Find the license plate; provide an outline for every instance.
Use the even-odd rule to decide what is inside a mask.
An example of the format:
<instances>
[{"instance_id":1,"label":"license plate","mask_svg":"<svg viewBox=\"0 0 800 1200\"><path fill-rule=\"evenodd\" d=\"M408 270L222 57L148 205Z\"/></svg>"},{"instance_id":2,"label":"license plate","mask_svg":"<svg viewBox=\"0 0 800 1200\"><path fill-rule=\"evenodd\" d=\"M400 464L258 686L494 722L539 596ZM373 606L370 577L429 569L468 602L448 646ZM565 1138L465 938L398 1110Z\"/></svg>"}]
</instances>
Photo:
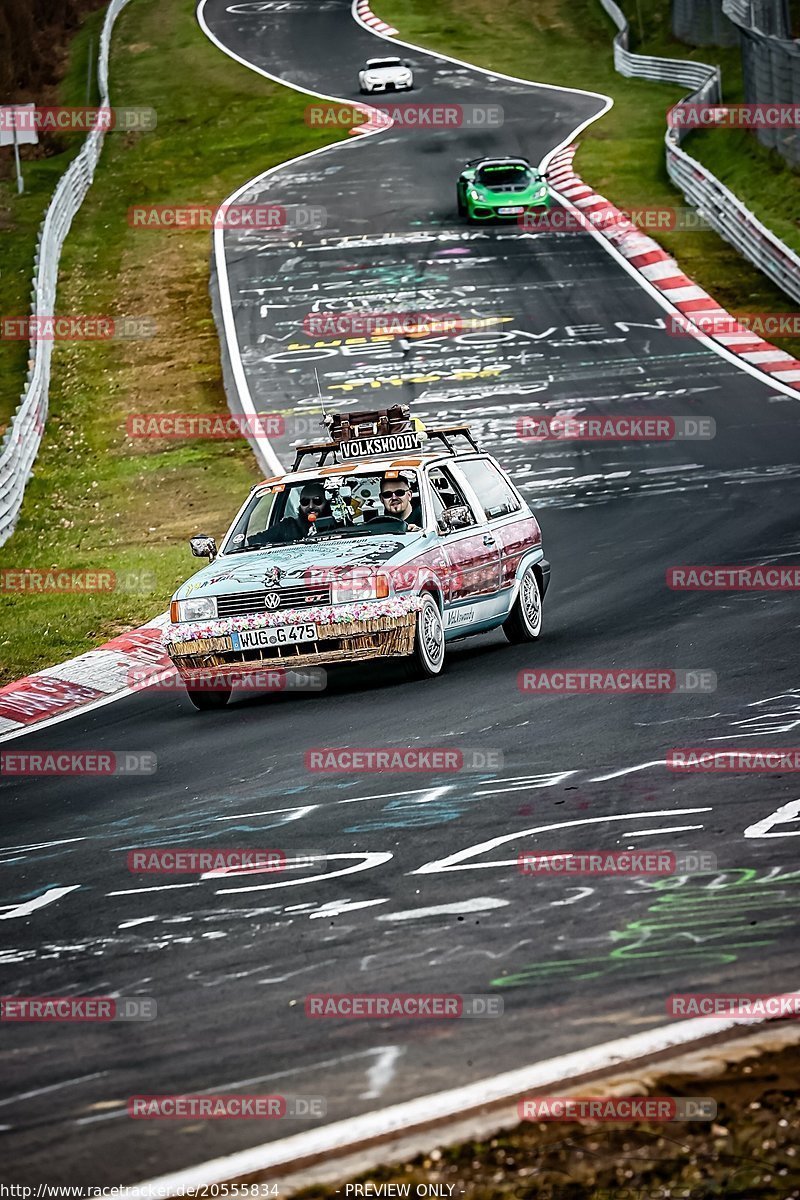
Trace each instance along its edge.
<instances>
[{"instance_id":1,"label":"license plate","mask_svg":"<svg viewBox=\"0 0 800 1200\"><path fill-rule=\"evenodd\" d=\"M523 213L524 209L523 206L514 206L510 207L506 206L507 207L499 207L498 211L500 215L510 215Z\"/></svg>"},{"instance_id":2,"label":"license plate","mask_svg":"<svg viewBox=\"0 0 800 1200\"><path fill-rule=\"evenodd\" d=\"M252 630L237 631L231 634L234 650L245 650L312 642L317 640L316 625L309 623L289 625Z\"/></svg>"}]
</instances>

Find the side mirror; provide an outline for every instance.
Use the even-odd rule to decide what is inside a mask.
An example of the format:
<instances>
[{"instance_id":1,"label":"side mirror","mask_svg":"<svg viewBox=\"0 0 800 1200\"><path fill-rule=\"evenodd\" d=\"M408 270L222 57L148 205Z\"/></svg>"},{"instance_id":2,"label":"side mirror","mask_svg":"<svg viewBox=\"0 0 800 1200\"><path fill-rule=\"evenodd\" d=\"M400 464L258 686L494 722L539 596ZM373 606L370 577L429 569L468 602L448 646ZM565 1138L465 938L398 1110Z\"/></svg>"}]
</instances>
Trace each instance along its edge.
<instances>
[{"instance_id":1,"label":"side mirror","mask_svg":"<svg viewBox=\"0 0 800 1200\"><path fill-rule=\"evenodd\" d=\"M189 542L192 554L197 557L205 557L212 561L217 557L217 548L215 540L212 536L206 535L196 535L189 540Z\"/></svg>"},{"instance_id":2,"label":"side mirror","mask_svg":"<svg viewBox=\"0 0 800 1200\"><path fill-rule=\"evenodd\" d=\"M443 526L445 532L451 532L473 526L475 523L475 519L469 507L465 505L458 505L447 508L443 511L439 519L440 526Z\"/></svg>"}]
</instances>

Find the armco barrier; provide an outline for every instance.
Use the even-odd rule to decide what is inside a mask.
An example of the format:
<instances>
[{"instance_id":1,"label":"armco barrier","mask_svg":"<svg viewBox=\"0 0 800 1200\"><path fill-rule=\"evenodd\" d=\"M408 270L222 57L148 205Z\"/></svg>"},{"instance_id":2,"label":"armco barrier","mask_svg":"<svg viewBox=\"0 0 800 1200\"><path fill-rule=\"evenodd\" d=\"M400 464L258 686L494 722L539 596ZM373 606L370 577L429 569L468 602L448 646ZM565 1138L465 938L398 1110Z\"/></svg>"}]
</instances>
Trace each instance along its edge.
<instances>
[{"instance_id":1,"label":"armco barrier","mask_svg":"<svg viewBox=\"0 0 800 1200\"><path fill-rule=\"evenodd\" d=\"M792 40L788 6L782 3L768 5L762 0L722 0L722 9L741 39L745 100L750 103L797 105L800 100L800 40ZM757 130L756 135L761 144L777 151L792 166L800 166L800 128L764 128Z\"/></svg>"},{"instance_id":2,"label":"armco barrier","mask_svg":"<svg viewBox=\"0 0 800 1200\"><path fill-rule=\"evenodd\" d=\"M29 365L25 387L0 449L0 546L8 539L14 530L21 507L25 488L41 443L47 417L52 341L31 339ZM96 128L89 133L81 150L65 171L57 186L40 228L32 284L31 314L36 318L54 314L58 268L62 246L73 219L91 184L104 140L104 129ZM101 34L97 71L101 108L109 108L108 65L111 34L115 19L130 0L110 0Z\"/></svg>"},{"instance_id":3,"label":"armco barrier","mask_svg":"<svg viewBox=\"0 0 800 1200\"><path fill-rule=\"evenodd\" d=\"M706 168L681 148L681 143L688 131L684 128L669 128L665 134L666 166L670 179L692 205L697 208L715 230L793 299L800 302L800 257L759 221L734 194ZM614 37L614 61L617 71L624 76L679 84L693 88L683 102L719 104L721 100L721 78L719 68L707 64L639 55L629 51L629 27L626 18L614 0L600 0L601 5L617 26L619 32Z\"/></svg>"}]
</instances>

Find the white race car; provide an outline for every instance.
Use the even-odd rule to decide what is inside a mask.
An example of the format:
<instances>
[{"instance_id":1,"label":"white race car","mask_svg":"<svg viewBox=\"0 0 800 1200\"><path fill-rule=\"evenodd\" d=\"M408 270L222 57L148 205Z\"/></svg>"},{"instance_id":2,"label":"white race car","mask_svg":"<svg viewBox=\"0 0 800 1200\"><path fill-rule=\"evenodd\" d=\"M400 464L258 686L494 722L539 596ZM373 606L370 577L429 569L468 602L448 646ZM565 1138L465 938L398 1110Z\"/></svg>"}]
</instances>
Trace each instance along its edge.
<instances>
[{"instance_id":1,"label":"white race car","mask_svg":"<svg viewBox=\"0 0 800 1200\"><path fill-rule=\"evenodd\" d=\"M361 94L383 93L392 91L411 90L413 86L413 75L410 65L398 57L385 58L368 60L364 69L359 72L359 81Z\"/></svg>"}]
</instances>

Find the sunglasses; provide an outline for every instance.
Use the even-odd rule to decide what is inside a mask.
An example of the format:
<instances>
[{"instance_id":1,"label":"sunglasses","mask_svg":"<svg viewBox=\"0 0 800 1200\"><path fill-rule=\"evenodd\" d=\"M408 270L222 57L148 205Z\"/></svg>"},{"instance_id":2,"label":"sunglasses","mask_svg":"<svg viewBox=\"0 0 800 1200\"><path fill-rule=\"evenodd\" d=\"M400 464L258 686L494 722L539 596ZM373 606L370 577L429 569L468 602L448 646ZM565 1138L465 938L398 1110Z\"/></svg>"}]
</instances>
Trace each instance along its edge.
<instances>
[{"instance_id":1,"label":"sunglasses","mask_svg":"<svg viewBox=\"0 0 800 1200\"><path fill-rule=\"evenodd\" d=\"M308 497L300 499L299 503L301 507L310 507L308 506L320 507L324 506L325 502L324 498L320 497Z\"/></svg>"},{"instance_id":2,"label":"sunglasses","mask_svg":"<svg viewBox=\"0 0 800 1200\"><path fill-rule=\"evenodd\" d=\"M380 494L382 499L397 498L407 495L410 489L404 488L391 491L382 491Z\"/></svg>"}]
</instances>

